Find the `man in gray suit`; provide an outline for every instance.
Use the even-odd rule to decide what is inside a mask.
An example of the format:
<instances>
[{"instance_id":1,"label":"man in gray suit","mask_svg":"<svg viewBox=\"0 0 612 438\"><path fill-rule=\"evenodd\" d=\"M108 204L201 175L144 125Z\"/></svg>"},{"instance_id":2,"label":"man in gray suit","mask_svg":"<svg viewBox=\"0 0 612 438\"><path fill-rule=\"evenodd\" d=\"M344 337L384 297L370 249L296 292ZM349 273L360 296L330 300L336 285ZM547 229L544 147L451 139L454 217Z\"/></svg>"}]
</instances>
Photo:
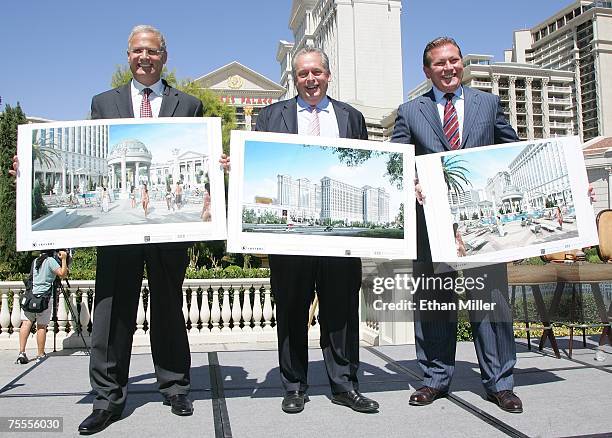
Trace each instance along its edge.
<instances>
[{"instance_id":1,"label":"man in gray suit","mask_svg":"<svg viewBox=\"0 0 612 438\"><path fill-rule=\"evenodd\" d=\"M360 258L270 255L271 285L276 302L276 315L280 369L282 383L286 392L282 404L283 411L290 413L302 412L306 400L308 359L307 334L309 306L313 299L315 288L319 299L319 320L321 328L320 343L333 396L331 402L349 407L358 412L375 412L378 408L378 403L362 395L358 390L357 372L359 365L359 321L358 310L361 279L361 262ZM294 54L292 72L298 93L296 98L278 102L264 108L259 113L256 124L256 131L316 135L345 138L367 139L367 132L364 116L352 106L328 97L326 93L331 75L327 55L319 48L307 47Z\"/></svg>"},{"instance_id":2,"label":"man in gray suit","mask_svg":"<svg viewBox=\"0 0 612 438\"><path fill-rule=\"evenodd\" d=\"M92 413L78 427L80 434L92 434L102 430L120 417L126 400L131 349L144 267L146 263L150 295L149 302L151 318L150 331L152 355L160 391L174 414L191 415L193 410L191 401L187 397L190 385L190 352L182 310L182 285L188 261L187 243L137 245L98 247L97 254L95 307L90 362L90 381L95 394ZM173 88L161 79L162 69L167 59L165 40L162 34L151 26L141 25L134 28L129 36L127 54L133 80L128 84L95 96L92 100L91 109L92 119L155 117L202 117L203 104L197 99Z\"/></svg>"},{"instance_id":3,"label":"man in gray suit","mask_svg":"<svg viewBox=\"0 0 612 438\"><path fill-rule=\"evenodd\" d=\"M424 95L399 106L392 142L414 144L417 155L517 141L518 137L505 118L497 96L462 86L463 64L460 48L452 38L440 37L426 45L423 56L423 71L433 84L432 89ZM522 402L513 392L513 369L516 362L516 352L513 334L512 317L507 301L508 286L506 264L499 264L464 270L464 277L484 278L485 290L478 292L472 291L472 298L496 303L494 312L470 312L473 336L483 384L489 399L508 412L522 413ZM448 393L455 365L457 322L457 311L435 312L417 311L415 315L415 331L418 362L424 374L424 386L410 396L410 405L427 405ZM422 204L425 199L417 182L417 240L418 258L414 265L414 276L435 276L432 262ZM415 295L415 302L422 300L455 301L455 293L436 290L420 290ZM457 273L439 275L453 278Z\"/></svg>"}]
</instances>

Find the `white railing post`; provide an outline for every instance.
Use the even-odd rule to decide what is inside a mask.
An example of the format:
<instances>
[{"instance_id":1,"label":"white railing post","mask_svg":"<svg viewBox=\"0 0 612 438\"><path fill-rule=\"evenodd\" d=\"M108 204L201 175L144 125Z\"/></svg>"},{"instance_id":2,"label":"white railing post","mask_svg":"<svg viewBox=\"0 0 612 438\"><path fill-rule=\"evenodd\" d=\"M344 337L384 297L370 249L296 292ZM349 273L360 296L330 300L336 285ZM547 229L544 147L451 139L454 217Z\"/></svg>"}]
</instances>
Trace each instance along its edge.
<instances>
[{"instance_id":1,"label":"white railing post","mask_svg":"<svg viewBox=\"0 0 612 438\"><path fill-rule=\"evenodd\" d=\"M261 324L262 315L263 313L261 303L261 286L256 286L255 289L253 307L253 321L254 325L253 330L255 332L259 332L263 331Z\"/></svg>"},{"instance_id":2,"label":"white railing post","mask_svg":"<svg viewBox=\"0 0 612 438\"><path fill-rule=\"evenodd\" d=\"M66 304L63 295L60 293L57 297L57 333L57 338L61 339L67 337L67 321L68 313L66 309ZM68 296L71 292L70 289L67 289ZM68 298L67 302L71 301Z\"/></svg>"},{"instance_id":3,"label":"white railing post","mask_svg":"<svg viewBox=\"0 0 612 438\"><path fill-rule=\"evenodd\" d=\"M135 335L145 335L144 326L145 319L144 300L144 293L141 291L139 294L139 299L136 320L136 328Z\"/></svg>"},{"instance_id":4,"label":"white railing post","mask_svg":"<svg viewBox=\"0 0 612 438\"><path fill-rule=\"evenodd\" d=\"M212 326L211 333L216 333L220 332L219 323L221 316L221 311L219 305L219 299L218 295L219 293L218 288L213 290L213 295L211 313L211 320Z\"/></svg>"},{"instance_id":5,"label":"white railing post","mask_svg":"<svg viewBox=\"0 0 612 438\"><path fill-rule=\"evenodd\" d=\"M209 325L211 313L210 311L209 302L208 288L202 288L202 303L200 311L200 319L202 326L201 331L206 334L210 333Z\"/></svg>"},{"instance_id":6,"label":"white railing post","mask_svg":"<svg viewBox=\"0 0 612 438\"><path fill-rule=\"evenodd\" d=\"M18 335L21 323L21 314L20 295L18 290L13 290L13 304L11 314L11 323L13 330L13 335Z\"/></svg>"},{"instance_id":7,"label":"white railing post","mask_svg":"<svg viewBox=\"0 0 612 438\"><path fill-rule=\"evenodd\" d=\"M69 302L72 308L73 312L70 312L70 326L71 332L75 332L75 336L76 334L77 328L80 322L77 301L77 297L78 289L71 293Z\"/></svg>"},{"instance_id":8,"label":"white railing post","mask_svg":"<svg viewBox=\"0 0 612 438\"><path fill-rule=\"evenodd\" d=\"M264 331L271 331L272 329L271 325L272 315L273 315L271 301L270 292L270 288L266 286L264 293L265 294L264 301L263 313L264 321Z\"/></svg>"},{"instance_id":9,"label":"white railing post","mask_svg":"<svg viewBox=\"0 0 612 438\"><path fill-rule=\"evenodd\" d=\"M241 332L240 324L241 318L242 311L241 313L240 300L240 294L241 288L232 288L233 294L232 310L231 314L232 318L232 329L231 327L232 332Z\"/></svg>"},{"instance_id":10,"label":"white railing post","mask_svg":"<svg viewBox=\"0 0 612 438\"><path fill-rule=\"evenodd\" d=\"M224 288L223 295L223 300L221 316L223 322L223 326L221 330L223 332L231 332L230 328L231 310L229 300L229 292L228 288Z\"/></svg>"},{"instance_id":11,"label":"white railing post","mask_svg":"<svg viewBox=\"0 0 612 438\"><path fill-rule=\"evenodd\" d=\"M89 336L88 328L88 324L90 319L90 313L88 307L88 293L81 291L81 310L80 308L79 318L82 332L84 336Z\"/></svg>"},{"instance_id":12,"label":"white railing post","mask_svg":"<svg viewBox=\"0 0 612 438\"><path fill-rule=\"evenodd\" d=\"M188 333L198 333L199 312L198 305L197 295L197 291L190 287L189 290L190 303L189 314L189 319L191 326Z\"/></svg>"},{"instance_id":13,"label":"white railing post","mask_svg":"<svg viewBox=\"0 0 612 438\"><path fill-rule=\"evenodd\" d=\"M250 294L251 288L244 288L243 296L243 300L242 315L243 323L242 332L252 332L253 330L251 326L252 316L253 315L252 306L250 298Z\"/></svg>"},{"instance_id":14,"label":"white railing post","mask_svg":"<svg viewBox=\"0 0 612 438\"><path fill-rule=\"evenodd\" d=\"M0 300L1 305L0 312L0 338L8 338L9 334L9 327L11 320L11 316L9 311L8 298L8 290L2 289L0 292L1 295Z\"/></svg>"}]
</instances>

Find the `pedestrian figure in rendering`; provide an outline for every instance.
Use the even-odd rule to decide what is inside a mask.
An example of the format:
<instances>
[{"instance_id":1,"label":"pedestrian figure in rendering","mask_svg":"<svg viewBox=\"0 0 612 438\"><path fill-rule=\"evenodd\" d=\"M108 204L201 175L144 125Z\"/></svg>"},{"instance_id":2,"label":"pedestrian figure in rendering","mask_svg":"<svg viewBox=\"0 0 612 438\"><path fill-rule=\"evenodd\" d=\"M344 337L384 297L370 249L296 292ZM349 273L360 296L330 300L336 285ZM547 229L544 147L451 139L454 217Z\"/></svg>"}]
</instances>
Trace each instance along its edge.
<instances>
[{"instance_id":1,"label":"pedestrian figure in rendering","mask_svg":"<svg viewBox=\"0 0 612 438\"><path fill-rule=\"evenodd\" d=\"M149 199L149 195L146 183L144 183L141 192L141 199L145 217L147 217L148 213L148 208L150 200Z\"/></svg>"}]
</instances>

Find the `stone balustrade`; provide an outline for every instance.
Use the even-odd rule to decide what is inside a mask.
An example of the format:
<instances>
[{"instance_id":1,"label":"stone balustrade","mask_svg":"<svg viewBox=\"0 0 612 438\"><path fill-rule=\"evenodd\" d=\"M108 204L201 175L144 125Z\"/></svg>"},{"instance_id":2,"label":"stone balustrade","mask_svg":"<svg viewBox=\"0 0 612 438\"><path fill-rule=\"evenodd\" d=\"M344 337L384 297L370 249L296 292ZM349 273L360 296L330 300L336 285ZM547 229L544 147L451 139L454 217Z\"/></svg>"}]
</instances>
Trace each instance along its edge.
<instances>
[{"instance_id":1,"label":"stone balustrade","mask_svg":"<svg viewBox=\"0 0 612 438\"><path fill-rule=\"evenodd\" d=\"M190 343L218 343L276 341L275 316L275 307L268 278L261 279L185 279L183 286L183 314ZM54 328L57 333L58 348L75 348L82 347L82 341L76 332L79 326L83 328L83 335L88 343L91 332L91 324L95 315L94 301L95 291L95 281L70 281L70 287L65 287L66 294L59 294L59 303L57 314L57 328L52 320L50 323L48 336L53 337ZM23 282L0 282L0 348L16 348L21 318L21 311L18 297L23 291ZM150 328L149 293L147 281L144 279L135 324L134 345L149 345L148 332ZM309 335L314 338L318 338L319 330L316 312ZM68 305L74 310L74 318L69 310Z\"/></svg>"}]
</instances>

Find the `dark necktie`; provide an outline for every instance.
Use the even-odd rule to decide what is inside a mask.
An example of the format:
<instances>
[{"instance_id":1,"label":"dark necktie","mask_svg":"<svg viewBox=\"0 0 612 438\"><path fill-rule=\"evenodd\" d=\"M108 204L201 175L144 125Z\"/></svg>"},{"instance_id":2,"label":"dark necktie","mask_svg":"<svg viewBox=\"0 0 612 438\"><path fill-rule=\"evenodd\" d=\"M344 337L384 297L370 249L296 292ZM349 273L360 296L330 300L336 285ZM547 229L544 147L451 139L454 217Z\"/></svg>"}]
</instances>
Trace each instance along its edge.
<instances>
[{"instance_id":1,"label":"dark necktie","mask_svg":"<svg viewBox=\"0 0 612 438\"><path fill-rule=\"evenodd\" d=\"M149 96L152 92L153 91L149 88L144 88L142 91L142 99L140 109L140 118L151 118L153 117Z\"/></svg>"},{"instance_id":2,"label":"dark necktie","mask_svg":"<svg viewBox=\"0 0 612 438\"><path fill-rule=\"evenodd\" d=\"M458 115L455 107L452 101L455 93L446 93L444 96L447 100L444 110L443 130L452 150L460 149L459 124Z\"/></svg>"}]
</instances>

